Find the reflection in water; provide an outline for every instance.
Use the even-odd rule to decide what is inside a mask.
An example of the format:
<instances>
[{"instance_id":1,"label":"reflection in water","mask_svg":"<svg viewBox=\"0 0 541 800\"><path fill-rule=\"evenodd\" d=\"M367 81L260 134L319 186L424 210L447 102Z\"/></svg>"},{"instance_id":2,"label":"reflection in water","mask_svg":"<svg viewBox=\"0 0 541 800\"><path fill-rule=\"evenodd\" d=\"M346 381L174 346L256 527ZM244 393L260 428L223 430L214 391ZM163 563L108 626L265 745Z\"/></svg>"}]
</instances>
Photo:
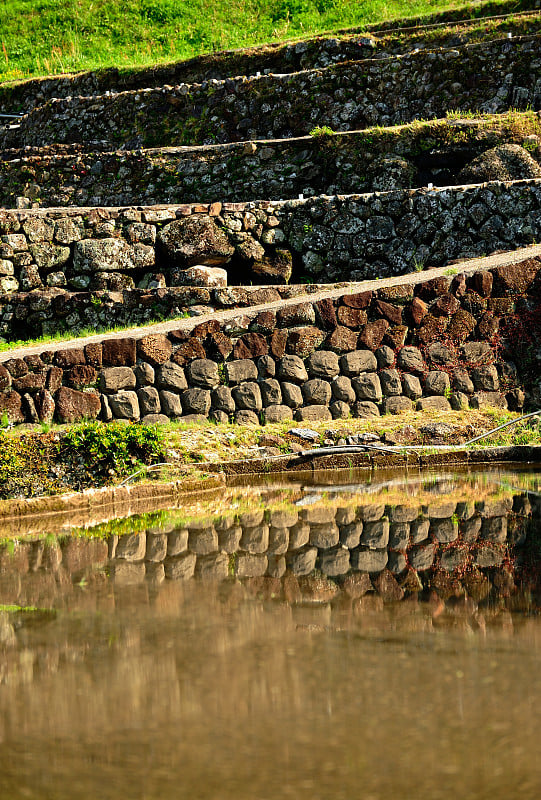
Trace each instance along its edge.
<instances>
[{"instance_id":1,"label":"reflection in water","mask_svg":"<svg viewBox=\"0 0 541 800\"><path fill-rule=\"evenodd\" d=\"M217 505L217 511L147 515L68 537L40 537L4 545L0 557L0 668L0 796L8 798L142 798L318 798L455 798L538 797L541 785L537 746L540 729L536 706L540 691L539 560L541 504L538 495L538 474L509 474L460 480L453 476L401 484L392 479L377 493L348 479L348 486L301 485L260 488L254 495L239 489Z\"/></svg>"}]
</instances>

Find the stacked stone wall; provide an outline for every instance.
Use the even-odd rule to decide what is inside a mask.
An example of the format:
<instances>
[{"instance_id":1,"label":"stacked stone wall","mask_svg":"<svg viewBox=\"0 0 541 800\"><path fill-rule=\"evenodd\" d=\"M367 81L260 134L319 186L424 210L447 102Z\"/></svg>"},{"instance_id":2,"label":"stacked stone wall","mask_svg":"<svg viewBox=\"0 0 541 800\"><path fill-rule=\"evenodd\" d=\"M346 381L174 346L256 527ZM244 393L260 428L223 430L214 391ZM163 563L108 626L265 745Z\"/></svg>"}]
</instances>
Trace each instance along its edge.
<instances>
[{"instance_id":1,"label":"stacked stone wall","mask_svg":"<svg viewBox=\"0 0 541 800\"><path fill-rule=\"evenodd\" d=\"M145 151L83 152L79 146L64 146L65 152L45 148L40 151L7 151L0 165L0 202L6 207L15 207L22 202L38 202L40 206L109 206L212 202L218 197L235 197L237 201L295 199L301 194L305 196L346 194L434 185L445 186L462 183L460 170L486 150L505 144L523 145L538 162L541 157L541 121L538 114L514 115L504 119L438 121L384 131L378 130L276 141L262 141L203 147L188 151L181 148ZM523 178L536 176L523 172L508 177Z\"/></svg>"},{"instance_id":2,"label":"stacked stone wall","mask_svg":"<svg viewBox=\"0 0 541 800\"><path fill-rule=\"evenodd\" d=\"M469 258L521 247L541 238L541 179L430 190L419 189L374 194L314 198L284 202L220 203L163 207L111 209L56 209L0 212L0 291L6 293L51 287L72 290L112 290L158 288L183 284L185 266L195 263L220 264L228 269L231 284L282 283L305 276L320 283L394 276L427 266L442 266L457 258ZM185 226L191 218L208 245L192 253L186 244Z\"/></svg>"},{"instance_id":3,"label":"stacked stone wall","mask_svg":"<svg viewBox=\"0 0 541 800\"><path fill-rule=\"evenodd\" d=\"M26 112L50 99L81 95L102 94L109 90L130 89L186 83L199 83L213 79L224 79L246 74L269 71L281 73L326 66L336 62L371 57L385 57L424 45L427 22L434 21L430 36L432 47L462 44L470 40L469 28L474 28L470 37L478 38L480 25L485 37L501 37L500 29L515 36L537 32L537 14L514 16L489 22L473 19L458 10L439 14L433 18L411 19L364 27L361 32L342 31L335 37L317 38L284 44L271 44L239 51L217 53L171 64L136 70L119 70L114 68L53 77L39 78L0 87L0 113ZM539 0L509 3L510 14L516 15L521 12L539 8ZM506 13L507 6L484 4L483 14L501 15ZM461 21L460 32L444 27ZM416 23L420 23L421 29L417 31L410 29Z\"/></svg>"},{"instance_id":4,"label":"stacked stone wall","mask_svg":"<svg viewBox=\"0 0 541 800\"><path fill-rule=\"evenodd\" d=\"M55 346L24 358L10 358L8 352L0 365L0 410L12 423L72 422L87 418L141 420L150 423L182 418L253 424L294 419L300 421L373 416L410 410L462 410L487 406L521 409L526 400L537 401L541 332L540 283L541 261L534 259L472 275L441 276L422 283L344 295L260 309L247 309L221 323L215 319L164 334L150 334L141 338L107 338L75 348Z\"/></svg>"},{"instance_id":5,"label":"stacked stone wall","mask_svg":"<svg viewBox=\"0 0 541 800\"><path fill-rule=\"evenodd\" d=\"M373 125L393 125L419 119L443 117L449 111L478 111L498 113L511 109L541 108L540 37L532 36L436 51L421 51L387 59L339 63L329 67L290 74L208 81L201 84L184 83L175 87L141 89L99 96L52 100L25 116L18 129L5 131L0 138L3 147L38 146L64 142L107 143L113 147L121 143L128 148L238 141L261 138L284 138L308 134L315 126L328 126L337 131L355 130Z\"/></svg>"}]
</instances>

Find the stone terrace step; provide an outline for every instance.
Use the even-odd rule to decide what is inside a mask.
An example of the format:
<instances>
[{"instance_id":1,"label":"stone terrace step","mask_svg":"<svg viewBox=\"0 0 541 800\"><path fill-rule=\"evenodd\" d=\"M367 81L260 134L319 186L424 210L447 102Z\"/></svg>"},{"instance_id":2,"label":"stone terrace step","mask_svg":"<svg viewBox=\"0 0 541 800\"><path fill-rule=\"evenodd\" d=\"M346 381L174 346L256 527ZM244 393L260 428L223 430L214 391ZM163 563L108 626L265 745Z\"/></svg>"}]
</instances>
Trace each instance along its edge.
<instances>
[{"instance_id":1,"label":"stone terrace step","mask_svg":"<svg viewBox=\"0 0 541 800\"><path fill-rule=\"evenodd\" d=\"M520 355L521 347L534 352L539 345L539 258L502 255L464 267L465 271L452 277L437 271L425 276L316 292L307 298L282 299L249 309L241 324L236 310L198 320L176 321L147 330L26 349L5 354L0 365L0 412L13 422L74 422L83 418L160 420L184 417L254 424L291 419L305 421L396 413L413 409L440 411L488 406L521 409L529 393L533 398L539 376Z\"/></svg>"},{"instance_id":2,"label":"stone terrace step","mask_svg":"<svg viewBox=\"0 0 541 800\"><path fill-rule=\"evenodd\" d=\"M307 279L322 283L390 276L450 263L454 259L479 256L519 247L541 239L541 179L527 181L497 182L461 187L410 190L332 197L323 196L299 200L140 207L35 209L0 212L0 287L3 292L40 290L45 286L75 290L118 290L183 285L188 267L199 263L225 267L231 284L282 283ZM7 299L6 314L12 313Z\"/></svg>"},{"instance_id":3,"label":"stone terrace step","mask_svg":"<svg viewBox=\"0 0 541 800\"><path fill-rule=\"evenodd\" d=\"M376 124L386 126L423 118L436 118L451 110L478 110L490 113L500 113L511 108L541 108L541 36L531 36L436 51L422 51L378 61L366 60L282 76L271 75L197 84L185 84L172 88L124 92L112 95L50 101L23 118L19 129L6 131L0 140L3 147L38 146L58 142L107 143L114 147L120 143L128 147L213 143L259 138L287 138L308 133L316 126L329 126L335 130L353 130Z\"/></svg>"},{"instance_id":4,"label":"stone terrace step","mask_svg":"<svg viewBox=\"0 0 541 800\"><path fill-rule=\"evenodd\" d=\"M238 201L296 199L299 195L346 194L434 185L438 186L464 183L462 169L487 150L505 144L525 146L529 152L509 150L510 163L507 171L492 157L484 156L493 165L469 169L469 180L510 179L541 177L541 118L534 112L514 113L475 120L446 119L385 129L373 128L351 133L195 147L106 152L84 152L80 146L67 147L65 154L55 154L54 148L0 152L0 205L13 207L39 199L40 206L113 206L137 204L211 202L219 197L234 196Z\"/></svg>"},{"instance_id":5,"label":"stone terrace step","mask_svg":"<svg viewBox=\"0 0 541 800\"><path fill-rule=\"evenodd\" d=\"M255 75L259 73L291 73L306 69L322 68L335 63L366 58L385 58L420 48L442 48L513 36L521 36L538 33L541 20L540 11L532 11L510 17L476 18L412 29L396 27L390 30L371 34L369 30L329 37L322 36L288 43L269 44L244 50L223 52L156 67L133 70L106 69L56 77L35 79L12 85L0 86L0 113L27 112L53 98L83 95L101 95L109 91L120 91L159 87L184 83L199 83L213 79L223 80L243 75Z\"/></svg>"}]
</instances>

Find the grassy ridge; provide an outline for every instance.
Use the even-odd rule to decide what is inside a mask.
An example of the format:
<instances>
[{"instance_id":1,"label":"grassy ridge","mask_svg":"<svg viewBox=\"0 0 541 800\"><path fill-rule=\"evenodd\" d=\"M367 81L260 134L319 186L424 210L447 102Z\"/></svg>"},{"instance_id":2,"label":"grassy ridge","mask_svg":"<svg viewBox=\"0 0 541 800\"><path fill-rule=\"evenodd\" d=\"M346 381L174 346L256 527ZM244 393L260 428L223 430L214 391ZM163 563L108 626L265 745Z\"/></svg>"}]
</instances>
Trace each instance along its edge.
<instances>
[{"instance_id":1,"label":"grassy ridge","mask_svg":"<svg viewBox=\"0 0 541 800\"><path fill-rule=\"evenodd\" d=\"M480 4L454 0L192 0L50 0L3 0L0 27L0 81L108 66L146 65L188 58L213 51L241 47L352 26L359 27L398 17L411 17L464 7L480 13ZM533 0L493 0L487 13L502 13L534 6Z\"/></svg>"}]
</instances>

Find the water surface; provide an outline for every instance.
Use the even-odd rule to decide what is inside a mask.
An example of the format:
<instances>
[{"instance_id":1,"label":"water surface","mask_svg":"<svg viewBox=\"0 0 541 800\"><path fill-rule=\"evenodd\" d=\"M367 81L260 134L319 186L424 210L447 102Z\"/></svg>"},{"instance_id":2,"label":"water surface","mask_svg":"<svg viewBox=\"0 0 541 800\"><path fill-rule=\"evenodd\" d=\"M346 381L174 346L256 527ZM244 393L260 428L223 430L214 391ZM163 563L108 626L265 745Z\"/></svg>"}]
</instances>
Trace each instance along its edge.
<instances>
[{"instance_id":1,"label":"water surface","mask_svg":"<svg viewBox=\"0 0 541 800\"><path fill-rule=\"evenodd\" d=\"M83 530L21 536L2 545L0 557L0 739L0 796L8 800L22 798L167 800L171 798L421 798L538 798L541 788L541 768L538 760L541 632L539 621L540 473L508 470L466 475L374 475L370 484L354 473L311 480L235 487L208 507L173 509Z\"/></svg>"}]
</instances>

